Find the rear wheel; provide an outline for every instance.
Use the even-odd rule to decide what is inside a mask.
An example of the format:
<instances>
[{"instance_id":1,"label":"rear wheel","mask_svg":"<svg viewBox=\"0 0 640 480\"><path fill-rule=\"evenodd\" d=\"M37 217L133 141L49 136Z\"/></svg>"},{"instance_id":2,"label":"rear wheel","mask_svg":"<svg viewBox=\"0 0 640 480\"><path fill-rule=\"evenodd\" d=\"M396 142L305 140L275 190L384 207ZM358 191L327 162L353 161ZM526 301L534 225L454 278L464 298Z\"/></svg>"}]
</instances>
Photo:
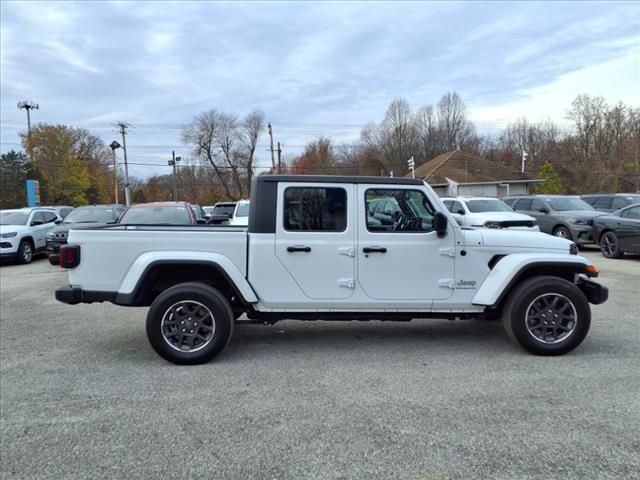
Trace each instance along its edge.
<instances>
[{"instance_id":1,"label":"rear wheel","mask_svg":"<svg viewBox=\"0 0 640 480\"><path fill-rule=\"evenodd\" d=\"M559 227L558 227L553 231L553 235L557 237L562 238L569 240L573 240L572 234L568 228L561 226Z\"/></svg>"},{"instance_id":2,"label":"rear wheel","mask_svg":"<svg viewBox=\"0 0 640 480\"><path fill-rule=\"evenodd\" d=\"M549 276L538 276L523 281L510 296L504 309L503 322L506 331L513 340L530 352L539 355L561 355L573 350L583 341L589 331L591 315L588 300L578 287L565 279Z\"/></svg>"},{"instance_id":3,"label":"rear wheel","mask_svg":"<svg viewBox=\"0 0 640 480\"><path fill-rule=\"evenodd\" d=\"M17 263L22 264L28 264L32 262L33 256L33 248L29 240L22 240L20 243L16 259L17 259Z\"/></svg>"},{"instance_id":4,"label":"rear wheel","mask_svg":"<svg viewBox=\"0 0 640 480\"><path fill-rule=\"evenodd\" d=\"M152 304L147 316L146 331L150 344L157 353L168 361L178 364L193 364L206 363L220 353L232 336L234 319L232 309L227 299L217 290L205 284L199 283L183 283L172 287L160 294Z\"/></svg>"},{"instance_id":5,"label":"rear wheel","mask_svg":"<svg viewBox=\"0 0 640 480\"><path fill-rule=\"evenodd\" d=\"M600 245L602 254L607 258L620 258L623 256L623 252L620 250L620 246L619 241L617 237L614 232L608 230L601 238Z\"/></svg>"}]
</instances>

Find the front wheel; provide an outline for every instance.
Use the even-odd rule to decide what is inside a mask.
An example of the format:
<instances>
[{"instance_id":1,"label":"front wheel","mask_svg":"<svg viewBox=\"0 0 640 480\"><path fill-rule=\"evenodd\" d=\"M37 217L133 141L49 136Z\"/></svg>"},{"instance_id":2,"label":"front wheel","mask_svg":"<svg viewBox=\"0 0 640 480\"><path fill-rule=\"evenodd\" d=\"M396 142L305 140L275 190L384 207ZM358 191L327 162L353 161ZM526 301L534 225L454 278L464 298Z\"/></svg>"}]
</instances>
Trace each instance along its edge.
<instances>
[{"instance_id":1,"label":"front wheel","mask_svg":"<svg viewBox=\"0 0 640 480\"><path fill-rule=\"evenodd\" d=\"M27 240L22 240L20 243L17 254L17 263L22 264L28 264L32 262L33 256L33 249L31 243Z\"/></svg>"},{"instance_id":2,"label":"front wheel","mask_svg":"<svg viewBox=\"0 0 640 480\"><path fill-rule=\"evenodd\" d=\"M565 239L569 240L573 240L572 234L568 228L562 226L557 228L556 228L553 233L554 236Z\"/></svg>"},{"instance_id":3,"label":"front wheel","mask_svg":"<svg viewBox=\"0 0 640 480\"><path fill-rule=\"evenodd\" d=\"M623 253L620 249L619 241L617 237L613 231L607 231L602 237L600 243L601 251L603 255L607 258L622 258Z\"/></svg>"},{"instance_id":4,"label":"front wheel","mask_svg":"<svg viewBox=\"0 0 640 480\"><path fill-rule=\"evenodd\" d=\"M148 339L153 349L164 359L177 364L198 364L208 362L222 351L230 339L233 331L234 318L232 309L227 299L217 290L205 284L199 283L182 283L169 288L158 296L152 304L147 316L146 329Z\"/></svg>"},{"instance_id":5,"label":"front wheel","mask_svg":"<svg viewBox=\"0 0 640 480\"><path fill-rule=\"evenodd\" d=\"M509 336L529 352L539 355L562 355L576 348L584 339L589 331L591 317L589 303L582 291L574 284L564 279L551 276L537 276L524 281L516 287L506 303L503 316L503 324Z\"/></svg>"}]
</instances>

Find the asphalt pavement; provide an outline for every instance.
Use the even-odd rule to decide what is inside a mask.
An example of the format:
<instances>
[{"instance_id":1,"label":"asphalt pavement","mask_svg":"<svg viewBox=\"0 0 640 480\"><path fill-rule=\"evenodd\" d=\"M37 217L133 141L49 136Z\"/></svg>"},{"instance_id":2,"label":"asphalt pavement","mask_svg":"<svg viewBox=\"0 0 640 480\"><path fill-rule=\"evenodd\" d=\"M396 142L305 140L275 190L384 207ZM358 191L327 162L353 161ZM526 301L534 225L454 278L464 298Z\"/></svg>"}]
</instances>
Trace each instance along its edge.
<instances>
[{"instance_id":1,"label":"asphalt pavement","mask_svg":"<svg viewBox=\"0 0 640 480\"><path fill-rule=\"evenodd\" d=\"M640 302L640 259L606 260L597 252L585 252L601 270L600 280L610 288L610 301L594 308L591 332L578 350L561 357L535 357L510 342L499 322L420 320L409 322L283 322L270 326L239 326L228 348L210 364L184 368L165 362L151 350L144 333L145 308L127 308L104 304L68 306L54 301L53 289L66 283L66 273L41 258L28 266L0 266L0 477L4 479L360 479L615 479L640 478Z\"/></svg>"}]
</instances>

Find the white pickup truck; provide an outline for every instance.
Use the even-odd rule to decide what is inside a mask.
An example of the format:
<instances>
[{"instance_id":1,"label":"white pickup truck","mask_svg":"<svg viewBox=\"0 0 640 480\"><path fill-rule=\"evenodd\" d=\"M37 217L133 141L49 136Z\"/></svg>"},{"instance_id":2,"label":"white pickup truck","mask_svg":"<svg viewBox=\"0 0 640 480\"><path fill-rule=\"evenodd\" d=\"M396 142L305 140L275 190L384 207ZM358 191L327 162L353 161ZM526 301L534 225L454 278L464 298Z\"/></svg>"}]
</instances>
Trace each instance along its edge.
<instances>
[{"instance_id":1,"label":"white pickup truck","mask_svg":"<svg viewBox=\"0 0 640 480\"><path fill-rule=\"evenodd\" d=\"M480 319L502 318L508 335L528 351L542 355L558 355L571 351L583 341L590 327L590 304L606 302L609 290L588 278L597 276L597 270L570 241L535 232L467 229L459 226L431 188L420 180L372 177L306 176L261 176L254 179L248 229L197 225L181 227L120 225L72 230L59 258L62 266L69 269L69 285L56 290L56 299L69 304L109 301L124 306L149 306L146 327L148 339L157 353L175 364L205 363L220 353L231 338L235 322L274 323L283 319L324 320L410 320L416 318ZM369 203L392 196L401 209L388 217L371 217Z\"/></svg>"}]
</instances>

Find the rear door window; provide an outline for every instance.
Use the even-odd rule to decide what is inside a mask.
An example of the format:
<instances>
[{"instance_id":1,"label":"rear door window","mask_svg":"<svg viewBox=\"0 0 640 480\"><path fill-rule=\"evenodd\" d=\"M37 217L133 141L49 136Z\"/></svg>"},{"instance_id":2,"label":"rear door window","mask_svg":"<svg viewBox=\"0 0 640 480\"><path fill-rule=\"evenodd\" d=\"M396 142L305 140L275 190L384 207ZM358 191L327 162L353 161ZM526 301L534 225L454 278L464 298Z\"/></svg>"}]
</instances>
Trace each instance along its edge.
<instances>
[{"instance_id":1,"label":"rear door window","mask_svg":"<svg viewBox=\"0 0 640 480\"><path fill-rule=\"evenodd\" d=\"M527 211L531 211L532 209L532 199L519 199L515 205L514 209L516 210Z\"/></svg>"},{"instance_id":2,"label":"rear door window","mask_svg":"<svg viewBox=\"0 0 640 480\"><path fill-rule=\"evenodd\" d=\"M612 200L610 197L600 197L594 202L596 203L590 202L589 202L595 209L600 210L611 210Z\"/></svg>"},{"instance_id":3,"label":"rear door window","mask_svg":"<svg viewBox=\"0 0 640 480\"><path fill-rule=\"evenodd\" d=\"M284 229L290 231L345 232L347 224L347 192L344 188L321 187L288 187L284 193Z\"/></svg>"}]
</instances>

